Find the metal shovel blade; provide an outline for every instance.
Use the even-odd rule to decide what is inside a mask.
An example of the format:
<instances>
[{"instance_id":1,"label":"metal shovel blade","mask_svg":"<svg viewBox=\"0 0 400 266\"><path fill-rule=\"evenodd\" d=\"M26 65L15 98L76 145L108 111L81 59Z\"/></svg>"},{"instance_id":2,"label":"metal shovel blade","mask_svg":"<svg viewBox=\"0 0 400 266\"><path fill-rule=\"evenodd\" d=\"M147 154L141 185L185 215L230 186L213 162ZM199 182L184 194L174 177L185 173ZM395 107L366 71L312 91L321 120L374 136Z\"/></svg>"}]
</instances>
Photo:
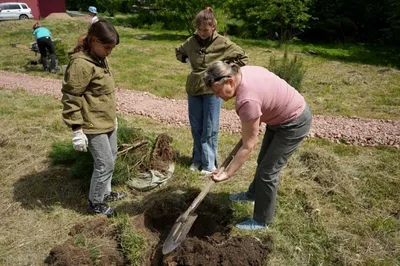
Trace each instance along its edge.
<instances>
[{"instance_id":1,"label":"metal shovel blade","mask_svg":"<svg viewBox=\"0 0 400 266\"><path fill-rule=\"evenodd\" d=\"M179 217L175 223L164 243L162 251L163 255L165 255L177 248L186 237L196 219L198 215L194 213L190 213L187 217L186 219L182 219L182 216Z\"/></svg>"},{"instance_id":2,"label":"metal shovel blade","mask_svg":"<svg viewBox=\"0 0 400 266\"><path fill-rule=\"evenodd\" d=\"M204 198L214 185L216 183L210 178L206 185L192 203L189 207L176 221L168 236L164 242L162 253L165 255L174 250L186 237L197 216L194 212ZM218 175L220 175L230 163L232 159L240 148L242 144L242 140L240 140L218 169Z\"/></svg>"}]
</instances>

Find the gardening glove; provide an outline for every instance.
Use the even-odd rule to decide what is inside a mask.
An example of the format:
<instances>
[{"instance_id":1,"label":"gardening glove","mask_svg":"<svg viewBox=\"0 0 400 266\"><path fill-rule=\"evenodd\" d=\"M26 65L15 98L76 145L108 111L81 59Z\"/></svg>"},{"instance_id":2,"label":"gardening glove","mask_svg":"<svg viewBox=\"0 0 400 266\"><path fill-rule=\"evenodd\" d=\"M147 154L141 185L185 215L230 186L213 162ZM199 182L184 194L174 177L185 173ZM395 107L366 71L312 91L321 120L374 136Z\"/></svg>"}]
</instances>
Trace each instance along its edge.
<instances>
[{"instance_id":1,"label":"gardening glove","mask_svg":"<svg viewBox=\"0 0 400 266\"><path fill-rule=\"evenodd\" d=\"M73 136L72 140L73 148L77 151L83 152L87 152L88 142L87 136L84 134L82 129L78 129L78 130L73 131Z\"/></svg>"},{"instance_id":2,"label":"gardening glove","mask_svg":"<svg viewBox=\"0 0 400 266\"><path fill-rule=\"evenodd\" d=\"M193 70L193 69L190 62L189 58L186 58L185 61L188 65L191 70Z\"/></svg>"}]
</instances>

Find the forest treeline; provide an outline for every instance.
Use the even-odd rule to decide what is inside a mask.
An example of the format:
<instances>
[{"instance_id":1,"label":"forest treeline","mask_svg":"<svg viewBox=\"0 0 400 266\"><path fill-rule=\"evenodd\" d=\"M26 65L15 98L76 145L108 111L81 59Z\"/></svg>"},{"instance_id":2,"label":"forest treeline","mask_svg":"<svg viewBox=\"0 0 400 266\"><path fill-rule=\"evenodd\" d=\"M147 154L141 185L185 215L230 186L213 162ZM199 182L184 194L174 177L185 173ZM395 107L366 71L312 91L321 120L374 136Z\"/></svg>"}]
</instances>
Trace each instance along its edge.
<instances>
[{"instance_id":1,"label":"forest treeline","mask_svg":"<svg viewBox=\"0 0 400 266\"><path fill-rule=\"evenodd\" d=\"M219 21L219 31L225 30L228 34L244 38L265 39L273 39L283 41L291 40L297 38L310 41L337 42L345 43L352 42L358 42L380 44L400 44L400 0L216 0L212 1L206 0L190 0L185 1L179 0L67 0L67 9L72 10L80 10L85 11L89 5L95 5L103 15L112 16L118 13L131 14L126 23L134 27L157 25L158 28L172 30L186 30L190 32L194 29L191 21L195 13L208 6L216 10Z\"/></svg>"}]
</instances>

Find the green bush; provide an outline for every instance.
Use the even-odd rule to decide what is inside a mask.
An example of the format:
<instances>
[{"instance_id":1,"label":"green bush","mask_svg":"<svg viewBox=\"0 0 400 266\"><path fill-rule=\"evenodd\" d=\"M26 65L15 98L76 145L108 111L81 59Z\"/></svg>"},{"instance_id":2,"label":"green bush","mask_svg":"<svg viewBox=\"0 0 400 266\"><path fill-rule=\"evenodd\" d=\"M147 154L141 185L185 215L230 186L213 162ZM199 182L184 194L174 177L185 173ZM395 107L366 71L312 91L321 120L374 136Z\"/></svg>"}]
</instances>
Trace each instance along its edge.
<instances>
[{"instance_id":1,"label":"green bush","mask_svg":"<svg viewBox=\"0 0 400 266\"><path fill-rule=\"evenodd\" d=\"M301 89L303 79L306 71L302 60L295 55L293 59L289 59L287 51L285 51L284 56L280 59L275 56L271 56L269 64L269 70L273 72L288 83L297 90L300 91Z\"/></svg>"},{"instance_id":2,"label":"green bush","mask_svg":"<svg viewBox=\"0 0 400 266\"><path fill-rule=\"evenodd\" d=\"M60 40L53 41L58 63L59 66L68 64L68 56L67 52L68 50L68 46Z\"/></svg>"}]
</instances>

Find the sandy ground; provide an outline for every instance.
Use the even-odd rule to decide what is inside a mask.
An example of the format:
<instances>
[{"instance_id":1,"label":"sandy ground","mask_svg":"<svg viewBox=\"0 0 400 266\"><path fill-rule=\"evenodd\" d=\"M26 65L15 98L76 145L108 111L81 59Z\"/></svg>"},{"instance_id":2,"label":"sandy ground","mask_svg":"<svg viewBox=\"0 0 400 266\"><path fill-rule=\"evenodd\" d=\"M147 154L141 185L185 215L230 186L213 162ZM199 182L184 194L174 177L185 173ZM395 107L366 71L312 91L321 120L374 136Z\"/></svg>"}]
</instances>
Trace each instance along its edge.
<instances>
[{"instance_id":1,"label":"sandy ground","mask_svg":"<svg viewBox=\"0 0 400 266\"><path fill-rule=\"evenodd\" d=\"M348 144L366 146L388 145L400 148L400 120L385 120L367 119L355 117L338 117L315 115L309 137L328 139L337 142L343 142ZM152 94L127 90L118 90L117 96L118 112L122 114L140 115L152 118L164 123L173 125L179 127L185 127L189 126L187 114L187 101L170 99L157 97ZM0 71L0 88L12 90L22 88L31 93L36 95L45 94L61 99L61 81L56 79L35 77L20 73L16 73ZM240 120L233 110L223 110L221 112L220 126L221 130L234 133L240 132Z\"/></svg>"}]
</instances>

